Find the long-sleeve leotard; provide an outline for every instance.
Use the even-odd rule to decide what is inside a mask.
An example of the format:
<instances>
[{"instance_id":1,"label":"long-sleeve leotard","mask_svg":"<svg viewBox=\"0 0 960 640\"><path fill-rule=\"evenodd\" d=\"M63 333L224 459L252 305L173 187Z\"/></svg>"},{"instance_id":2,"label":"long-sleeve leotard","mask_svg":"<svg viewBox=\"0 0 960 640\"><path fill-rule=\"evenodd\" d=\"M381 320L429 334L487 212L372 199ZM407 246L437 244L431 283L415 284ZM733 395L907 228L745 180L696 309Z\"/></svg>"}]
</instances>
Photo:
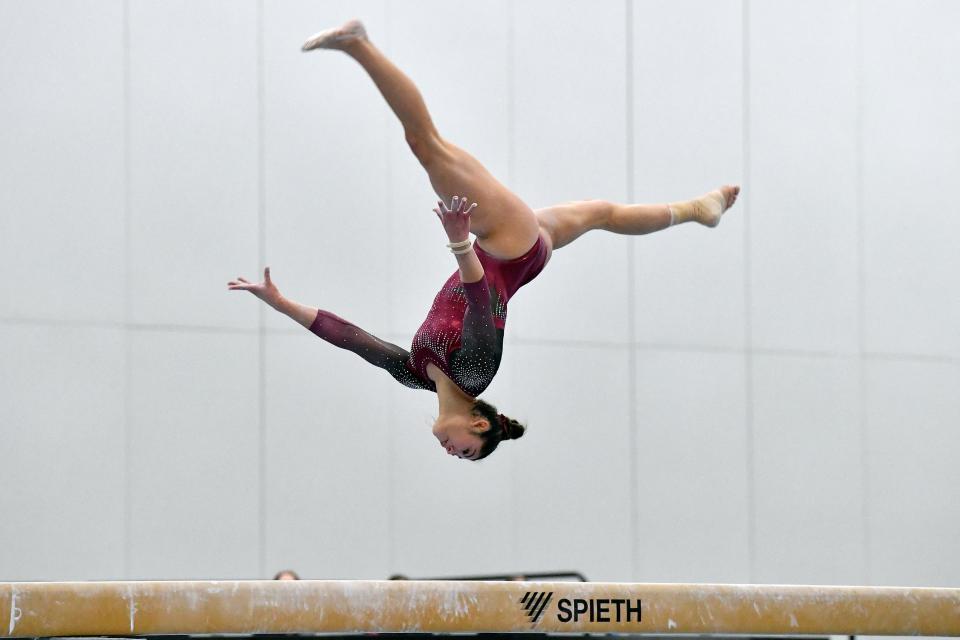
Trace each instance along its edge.
<instances>
[{"instance_id":1,"label":"long-sleeve leotard","mask_svg":"<svg viewBox=\"0 0 960 640\"><path fill-rule=\"evenodd\" d=\"M476 398L489 385L498 369L501 358L508 301L518 289L538 275L549 257L549 250L541 236L524 255L514 259L500 260L486 253L479 245L475 245L477 255L484 268L484 276L477 282L463 283L456 271L450 276L436 296L426 318L414 336L410 352L383 340L328 312L320 311L310 330L336 346L353 351L372 364L385 369L397 380L408 387L436 391L434 383L427 375L427 365L433 363L464 392Z\"/></svg>"},{"instance_id":2,"label":"long-sleeve leotard","mask_svg":"<svg viewBox=\"0 0 960 640\"><path fill-rule=\"evenodd\" d=\"M396 345L380 339L359 327L342 318L320 308L313 323L309 328L311 332L335 346L354 352L368 362L387 371L400 383L412 388L425 388L407 366L410 354L404 349Z\"/></svg>"},{"instance_id":3,"label":"long-sleeve leotard","mask_svg":"<svg viewBox=\"0 0 960 640\"><path fill-rule=\"evenodd\" d=\"M489 385L498 368L502 352L503 330L496 327L491 305L491 294L485 277L475 283L461 283L454 273L437 295L429 313L414 338L411 351L380 339L346 320L324 310L319 310L310 331L334 345L354 352L370 363L386 370L399 382L411 388L436 390L434 383L426 374L426 366L432 362L466 393L475 397Z\"/></svg>"}]
</instances>

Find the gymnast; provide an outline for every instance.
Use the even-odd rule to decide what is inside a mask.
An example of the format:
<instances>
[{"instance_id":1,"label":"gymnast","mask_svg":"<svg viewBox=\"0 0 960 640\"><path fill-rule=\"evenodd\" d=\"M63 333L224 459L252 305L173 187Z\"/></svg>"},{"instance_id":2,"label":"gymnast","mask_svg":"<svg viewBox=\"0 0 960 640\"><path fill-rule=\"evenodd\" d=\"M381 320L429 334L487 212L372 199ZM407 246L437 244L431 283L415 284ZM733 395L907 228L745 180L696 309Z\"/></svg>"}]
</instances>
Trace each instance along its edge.
<instances>
[{"instance_id":1,"label":"gymnast","mask_svg":"<svg viewBox=\"0 0 960 640\"><path fill-rule=\"evenodd\" d=\"M666 204L618 204L597 200L564 203L534 211L516 195L496 180L474 157L439 135L415 84L371 42L361 21L351 20L341 26L318 33L304 43L302 50L337 49L354 58L367 72L403 126L407 143L425 170L440 201L434 211L442 224L458 266L436 296L427 317L413 338L410 351L380 339L332 313L295 302L281 295L266 267L263 281L257 284L240 277L228 283L229 290L246 290L335 346L349 350L386 371L404 386L436 392L440 409L431 431L448 454L471 460L485 458L503 441L522 437L525 427L478 397L491 382L501 361L508 300L541 272L553 253L591 229L629 235L647 234L690 221L713 228L740 193L738 186L723 186L696 199Z\"/></svg>"}]
</instances>

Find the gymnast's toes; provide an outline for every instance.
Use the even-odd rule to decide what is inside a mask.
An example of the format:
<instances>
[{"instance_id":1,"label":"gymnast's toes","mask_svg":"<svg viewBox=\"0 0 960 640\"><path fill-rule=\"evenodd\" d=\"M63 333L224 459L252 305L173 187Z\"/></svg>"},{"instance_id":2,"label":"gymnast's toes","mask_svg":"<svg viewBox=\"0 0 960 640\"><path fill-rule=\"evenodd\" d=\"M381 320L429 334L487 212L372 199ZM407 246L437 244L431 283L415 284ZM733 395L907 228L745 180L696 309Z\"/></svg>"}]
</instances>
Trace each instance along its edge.
<instances>
[{"instance_id":1,"label":"gymnast's toes","mask_svg":"<svg viewBox=\"0 0 960 640\"><path fill-rule=\"evenodd\" d=\"M724 198L725 205L724 210L729 209L735 203L740 191L739 185L724 185L720 190Z\"/></svg>"},{"instance_id":2,"label":"gymnast's toes","mask_svg":"<svg viewBox=\"0 0 960 640\"><path fill-rule=\"evenodd\" d=\"M302 51L308 51L316 49L343 49L353 42L367 39L367 34L364 26L360 20L352 19L340 26L322 31L311 36L302 46Z\"/></svg>"}]
</instances>

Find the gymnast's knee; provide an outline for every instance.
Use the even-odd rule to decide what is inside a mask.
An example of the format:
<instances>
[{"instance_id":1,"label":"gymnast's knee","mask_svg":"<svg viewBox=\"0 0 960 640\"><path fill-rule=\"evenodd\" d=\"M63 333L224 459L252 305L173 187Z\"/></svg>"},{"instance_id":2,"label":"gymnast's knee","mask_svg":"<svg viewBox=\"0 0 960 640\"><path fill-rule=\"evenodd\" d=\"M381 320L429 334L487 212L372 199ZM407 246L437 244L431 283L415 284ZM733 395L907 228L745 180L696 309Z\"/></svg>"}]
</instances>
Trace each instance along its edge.
<instances>
[{"instance_id":1,"label":"gymnast's knee","mask_svg":"<svg viewBox=\"0 0 960 640\"><path fill-rule=\"evenodd\" d=\"M408 145L415 156L422 165L426 167L435 162L444 150L443 142L439 135L434 132L416 132L408 130L405 133L405 138Z\"/></svg>"},{"instance_id":2,"label":"gymnast's knee","mask_svg":"<svg viewBox=\"0 0 960 640\"><path fill-rule=\"evenodd\" d=\"M585 219L587 229L607 229L615 210L616 204L612 202L604 200L586 200L577 203L578 207L582 212Z\"/></svg>"}]
</instances>

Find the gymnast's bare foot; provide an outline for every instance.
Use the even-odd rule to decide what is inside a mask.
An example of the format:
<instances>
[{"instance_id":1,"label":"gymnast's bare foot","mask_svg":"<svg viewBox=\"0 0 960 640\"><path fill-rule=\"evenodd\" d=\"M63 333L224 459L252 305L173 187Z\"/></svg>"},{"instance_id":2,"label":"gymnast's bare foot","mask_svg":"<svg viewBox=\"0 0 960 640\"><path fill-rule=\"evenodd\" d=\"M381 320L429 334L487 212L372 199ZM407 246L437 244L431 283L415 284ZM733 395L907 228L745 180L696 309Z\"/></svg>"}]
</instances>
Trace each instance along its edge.
<instances>
[{"instance_id":1,"label":"gymnast's bare foot","mask_svg":"<svg viewBox=\"0 0 960 640\"><path fill-rule=\"evenodd\" d=\"M308 51L316 49L338 49L342 50L349 47L350 43L360 40L367 40L367 33L361 21L357 19L351 19L340 26L322 31L311 36L302 46L302 51Z\"/></svg>"}]
</instances>

